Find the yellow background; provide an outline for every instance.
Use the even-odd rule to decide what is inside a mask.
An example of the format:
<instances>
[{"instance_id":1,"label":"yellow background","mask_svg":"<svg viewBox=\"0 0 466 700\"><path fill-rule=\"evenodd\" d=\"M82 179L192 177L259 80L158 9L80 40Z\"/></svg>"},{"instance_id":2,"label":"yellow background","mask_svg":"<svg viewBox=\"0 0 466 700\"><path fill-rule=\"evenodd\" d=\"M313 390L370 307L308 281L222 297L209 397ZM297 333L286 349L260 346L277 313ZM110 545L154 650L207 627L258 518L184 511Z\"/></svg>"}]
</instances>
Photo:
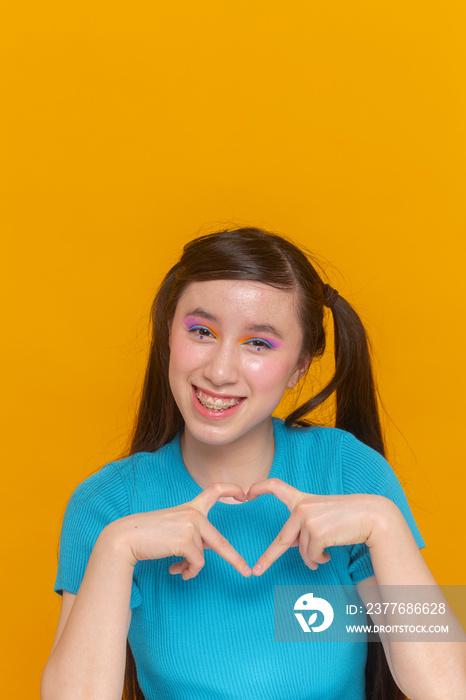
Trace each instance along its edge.
<instances>
[{"instance_id":1,"label":"yellow background","mask_svg":"<svg viewBox=\"0 0 466 700\"><path fill-rule=\"evenodd\" d=\"M382 394L393 424L389 425L390 454L427 544L425 556L440 584L465 583L464 542L464 331L466 183L465 12L463 2L336 2L128 0L32 3L17 2L0 23L3 158L2 207L2 349L3 563L3 693L14 698L38 698L39 677L50 649L59 612L59 598L53 592L60 521L70 493L83 478L121 453L133 414L145 362L148 309L157 284L186 241L199 231L230 223L259 225L287 234L332 262L328 277L361 313L374 342Z\"/></svg>"}]
</instances>

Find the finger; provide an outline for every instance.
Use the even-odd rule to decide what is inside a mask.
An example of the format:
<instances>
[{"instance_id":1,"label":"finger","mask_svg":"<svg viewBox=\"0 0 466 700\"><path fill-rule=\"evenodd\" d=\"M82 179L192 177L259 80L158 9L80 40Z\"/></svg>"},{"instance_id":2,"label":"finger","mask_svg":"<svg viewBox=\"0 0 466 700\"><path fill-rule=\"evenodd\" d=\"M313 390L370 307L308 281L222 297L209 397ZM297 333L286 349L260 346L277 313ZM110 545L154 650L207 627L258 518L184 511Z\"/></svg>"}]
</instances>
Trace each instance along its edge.
<instances>
[{"instance_id":1,"label":"finger","mask_svg":"<svg viewBox=\"0 0 466 700\"><path fill-rule=\"evenodd\" d=\"M331 558L329 553L324 551L323 548L312 545L312 539L308 548L307 553L311 561L317 564L323 564L328 562Z\"/></svg>"},{"instance_id":2,"label":"finger","mask_svg":"<svg viewBox=\"0 0 466 700\"><path fill-rule=\"evenodd\" d=\"M267 494L273 494L286 505L291 512L296 503L303 494L297 489L283 481L277 478L272 478L257 482L251 486L247 494L247 499L251 500L260 495Z\"/></svg>"},{"instance_id":3,"label":"finger","mask_svg":"<svg viewBox=\"0 0 466 700\"><path fill-rule=\"evenodd\" d=\"M208 486L205 490L191 501L191 505L195 506L206 517L210 509L220 498L227 496L231 496L242 502L247 500L246 495L241 487L237 484L225 482L214 482Z\"/></svg>"},{"instance_id":4,"label":"finger","mask_svg":"<svg viewBox=\"0 0 466 700\"><path fill-rule=\"evenodd\" d=\"M200 530L203 541L212 549L235 568L241 574L246 577L250 576L252 572L246 561L244 559L210 522L205 518L201 523Z\"/></svg>"},{"instance_id":5,"label":"finger","mask_svg":"<svg viewBox=\"0 0 466 700\"><path fill-rule=\"evenodd\" d=\"M205 563L204 550L204 544L200 534L197 530L193 535L193 542L194 546L192 549L193 555L184 557L188 562L188 566L186 570L181 573L184 580L195 577L203 567ZM197 560L197 552L200 552L201 557Z\"/></svg>"},{"instance_id":6,"label":"finger","mask_svg":"<svg viewBox=\"0 0 466 700\"><path fill-rule=\"evenodd\" d=\"M188 561L188 567L183 571L181 575L184 581L195 577L203 567L205 563L203 559L202 566L196 566L192 563Z\"/></svg>"},{"instance_id":7,"label":"finger","mask_svg":"<svg viewBox=\"0 0 466 700\"><path fill-rule=\"evenodd\" d=\"M187 560L183 559L182 561L177 562L173 564L169 567L169 573L172 574L182 574L183 571L188 568L189 564Z\"/></svg>"},{"instance_id":8,"label":"finger","mask_svg":"<svg viewBox=\"0 0 466 700\"><path fill-rule=\"evenodd\" d=\"M205 562L203 560L195 563L186 559L182 561L174 564L170 566L169 570L170 574L180 574L184 580L195 577L200 571L203 567Z\"/></svg>"},{"instance_id":9,"label":"finger","mask_svg":"<svg viewBox=\"0 0 466 700\"><path fill-rule=\"evenodd\" d=\"M181 574L185 580L196 576L203 567L205 562L204 558L203 549L196 546L193 541L189 546L186 547L184 554L185 558L181 562L176 562L169 567L169 574Z\"/></svg>"},{"instance_id":10,"label":"finger","mask_svg":"<svg viewBox=\"0 0 466 700\"><path fill-rule=\"evenodd\" d=\"M308 530L305 528L301 530L299 540L299 551L302 558L307 567L312 569L316 569L317 565L312 562L309 558L308 553L308 549L310 541L310 535Z\"/></svg>"},{"instance_id":11,"label":"finger","mask_svg":"<svg viewBox=\"0 0 466 700\"><path fill-rule=\"evenodd\" d=\"M253 571L253 575L261 575L292 545L298 536L300 529L300 523L291 518L289 518L275 539L267 549L261 556L254 566Z\"/></svg>"},{"instance_id":12,"label":"finger","mask_svg":"<svg viewBox=\"0 0 466 700\"><path fill-rule=\"evenodd\" d=\"M188 560L185 557L182 561L176 562L169 567L169 573L174 574L181 574L184 570L188 568L189 564ZM195 530L192 535L192 540L194 544L202 555L204 557L203 551L205 547L202 539L199 532Z\"/></svg>"},{"instance_id":13,"label":"finger","mask_svg":"<svg viewBox=\"0 0 466 700\"><path fill-rule=\"evenodd\" d=\"M311 561L316 562L316 564L324 564L330 560L330 554L324 551L324 543L322 537L312 537L311 532L309 542L307 549L307 554Z\"/></svg>"},{"instance_id":14,"label":"finger","mask_svg":"<svg viewBox=\"0 0 466 700\"><path fill-rule=\"evenodd\" d=\"M197 571L190 572L190 564L185 558L182 562L178 562L170 567L169 572L172 574L181 574L183 580L188 580L186 579L193 578L199 572Z\"/></svg>"}]
</instances>

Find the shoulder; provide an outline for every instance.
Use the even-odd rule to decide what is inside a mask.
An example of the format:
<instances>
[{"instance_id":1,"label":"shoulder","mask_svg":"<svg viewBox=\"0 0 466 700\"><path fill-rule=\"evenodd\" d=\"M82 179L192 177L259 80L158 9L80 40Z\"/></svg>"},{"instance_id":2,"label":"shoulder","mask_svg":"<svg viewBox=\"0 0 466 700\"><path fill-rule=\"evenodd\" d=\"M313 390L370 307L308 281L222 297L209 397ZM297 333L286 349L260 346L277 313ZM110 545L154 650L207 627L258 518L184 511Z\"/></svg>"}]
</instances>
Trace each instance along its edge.
<instances>
[{"instance_id":1,"label":"shoulder","mask_svg":"<svg viewBox=\"0 0 466 700\"><path fill-rule=\"evenodd\" d=\"M300 490L315 493L342 493L341 478L342 461L341 456L346 432L337 429L318 426L304 427L288 426L282 420L274 424L276 442L278 453L277 458L282 466L282 472L286 480Z\"/></svg>"},{"instance_id":2,"label":"shoulder","mask_svg":"<svg viewBox=\"0 0 466 700\"><path fill-rule=\"evenodd\" d=\"M382 494L393 499L399 494L401 486L393 469L385 457L375 450L358 439L350 433L345 433L342 449L342 479L345 493L354 493L361 492L373 494Z\"/></svg>"},{"instance_id":3,"label":"shoulder","mask_svg":"<svg viewBox=\"0 0 466 700\"><path fill-rule=\"evenodd\" d=\"M99 512L107 521L129 514L140 499L141 494L149 490L153 493L157 491L166 480L166 476L170 471L170 466L173 461L172 442L153 452L141 452L107 463L94 473L81 482L73 492L67 506L67 512L84 509Z\"/></svg>"},{"instance_id":4,"label":"shoulder","mask_svg":"<svg viewBox=\"0 0 466 700\"><path fill-rule=\"evenodd\" d=\"M298 448L308 449L311 448L325 451L323 452L337 453L349 459L353 457L359 460L362 458L372 459L385 461L384 457L375 450L355 437L352 433L338 428L319 426L300 427L287 425L283 420L274 418L275 431L280 433L290 444Z\"/></svg>"},{"instance_id":5,"label":"shoulder","mask_svg":"<svg viewBox=\"0 0 466 700\"><path fill-rule=\"evenodd\" d=\"M86 499L99 492L109 497L115 496L123 491L131 489L136 480L150 476L151 478L161 470L166 463L170 463L172 456L172 443L169 443L154 452L139 452L123 458L107 463L80 483L73 493L72 498Z\"/></svg>"},{"instance_id":6,"label":"shoulder","mask_svg":"<svg viewBox=\"0 0 466 700\"><path fill-rule=\"evenodd\" d=\"M276 435L285 443L288 459L293 462L305 463L316 473L322 472L329 486L339 489L341 493L353 493L357 492L376 493L390 481L396 480L393 470L385 458L375 450L356 438L353 434L338 428L318 426L302 427L288 426L282 420L274 419Z\"/></svg>"},{"instance_id":7,"label":"shoulder","mask_svg":"<svg viewBox=\"0 0 466 700\"><path fill-rule=\"evenodd\" d=\"M72 519L76 521L86 518L94 518L100 523L105 524L130 513L129 506L134 486L137 482L137 474L146 470L151 453L138 453L128 457L107 463L80 483L74 490L67 504L64 521L65 526Z\"/></svg>"},{"instance_id":8,"label":"shoulder","mask_svg":"<svg viewBox=\"0 0 466 700\"><path fill-rule=\"evenodd\" d=\"M94 473L82 481L75 489L70 499L70 503L76 503L83 504L91 499L99 499L99 497L112 500L122 498L127 490L127 484L132 473L136 469L140 468L141 463L144 463L144 457L149 453L138 453L119 460L110 462L101 467Z\"/></svg>"},{"instance_id":9,"label":"shoulder","mask_svg":"<svg viewBox=\"0 0 466 700\"><path fill-rule=\"evenodd\" d=\"M334 455L341 452L347 435L350 435L345 431L331 427L315 426L303 427L287 425L283 420L274 417L274 426L275 434L282 438L287 443L288 448L300 451L302 450L306 452L311 451L319 453L323 456Z\"/></svg>"},{"instance_id":10,"label":"shoulder","mask_svg":"<svg viewBox=\"0 0 466 700\"><path fill-rule=\"evenodd\" d=\"M285 445L289 482L300 490L312 493L328 493L349 494L364 493L384 496L393 501L403 514L419 546L423 547L424 543L413 517L404 491L392 467L383 456L348 432L337 428L317 427L302 428L291 426L286 426L282 420L275 424L276 435Z\"/></svg>"}]
</instances>

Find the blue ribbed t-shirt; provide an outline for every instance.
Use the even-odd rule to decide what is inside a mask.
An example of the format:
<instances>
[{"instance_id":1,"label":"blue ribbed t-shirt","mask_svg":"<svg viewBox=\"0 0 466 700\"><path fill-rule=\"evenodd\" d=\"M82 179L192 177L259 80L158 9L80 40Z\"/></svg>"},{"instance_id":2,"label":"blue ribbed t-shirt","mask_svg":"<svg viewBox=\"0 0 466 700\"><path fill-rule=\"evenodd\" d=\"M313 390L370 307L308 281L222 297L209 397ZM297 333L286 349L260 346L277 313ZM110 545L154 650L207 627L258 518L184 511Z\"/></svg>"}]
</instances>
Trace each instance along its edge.
<instances>
[{"instance_id":1,"label":"blue ribbed t-shirt","mask_svg":"<svg viewBox=\"0 0 466 700\"><path fill-rule=\"evenodd\" d=\"M147 700L223 700L243 697L273 700L363 700L367 646L359 642L333 642L313 644L274 641L274 585L351 585L373 575L369 550L364 544L329 548L331 560L314 571L304 565L297 547L287 550L261 577L244 578L213 550L205 550L205 565L196 577L187 581L168 573L169 565L182 559L175 557L136 563L131 598L132 617L128 637L137 666L138 680ZM69 501L63 523L55 591L77 593L97 537L107 524L126 515L172 507L191 500L202 491L183 464L179 436L156 452L143 452L109 464L80 484ZM401 510L419 547L425 546L398 480L386 459L345 431L323 427L303 428L289 427L279 418L273 418L275 455L268 478L277 477L301 491L320 495L331 494L371 493L389 497ZM263 495L252 501L239 504L215 503L207 517L252 567L290 517L287 507L273 495Z\"/></svg>"}]
</instances>

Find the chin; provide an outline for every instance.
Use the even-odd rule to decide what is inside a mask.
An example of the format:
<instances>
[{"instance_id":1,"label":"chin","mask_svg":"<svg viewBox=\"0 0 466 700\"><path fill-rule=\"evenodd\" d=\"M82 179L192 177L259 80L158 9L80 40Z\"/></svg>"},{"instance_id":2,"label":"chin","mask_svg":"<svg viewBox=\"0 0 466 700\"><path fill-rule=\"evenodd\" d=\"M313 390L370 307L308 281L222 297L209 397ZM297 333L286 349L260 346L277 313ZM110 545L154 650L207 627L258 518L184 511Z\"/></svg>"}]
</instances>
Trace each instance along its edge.
<instances>
[{"instance_id":1,"label":"chin","mask_svg":"<svg viewBox=\"0 0 466 700\"><path fill-rule=\"evenodd\" d=\"M248 437L252 439L260 432L264 429L264 425L271 419L271 415L267 413L264 417L259 417L255 422L249 421L246 425L242 424L228 425L220 421L210 424L199 424L196 420L192 421L185 421L185 430L187 430L193 439L203 444L219 447L231 445L238 441Z\"/></svg>"},{"instance_id":2,"label":"chin","mask_svg":"<svg viewBox=\"0 0 466 700\"><path fill-rule=\"evenodd\" d=\"M238 434L222 428L208 427L205 429L193 429L188 425L185 424L185 428L195 440L205 445L220 446L231 444L237 439L242 436L242 433Z\"/></svg>"}]
</instances>

